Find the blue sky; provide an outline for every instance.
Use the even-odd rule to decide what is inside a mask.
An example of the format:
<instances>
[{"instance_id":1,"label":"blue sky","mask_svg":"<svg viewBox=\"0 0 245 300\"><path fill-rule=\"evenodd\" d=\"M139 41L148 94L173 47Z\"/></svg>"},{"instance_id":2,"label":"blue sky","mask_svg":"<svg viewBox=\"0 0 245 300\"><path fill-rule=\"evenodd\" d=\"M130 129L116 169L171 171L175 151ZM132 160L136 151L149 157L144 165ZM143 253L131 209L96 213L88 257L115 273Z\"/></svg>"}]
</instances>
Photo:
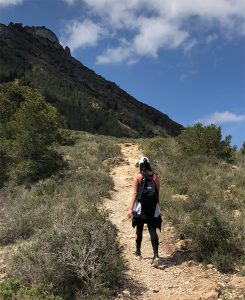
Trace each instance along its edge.
<instances>
[{"instance_id":1,"label":"blue sky","mask_svg":"<svg viewBox=\"0 0 245 300\"><path fill-rule=\"evenodd\" d=\"M73 56L105 78L115 82L122 88L139 100L152 106L167 114L174 120L186 126L191 125L198 121L208 124L213 123L222 126L223 135L232 134L232 143L241 146L245 139L245 0L150 0L16 0L0 0L0 22L6 24L10 22L20 22L26 25L44 25L54 31L63 45L67 45L71 48Z\"/></svg>"}]
</instances>

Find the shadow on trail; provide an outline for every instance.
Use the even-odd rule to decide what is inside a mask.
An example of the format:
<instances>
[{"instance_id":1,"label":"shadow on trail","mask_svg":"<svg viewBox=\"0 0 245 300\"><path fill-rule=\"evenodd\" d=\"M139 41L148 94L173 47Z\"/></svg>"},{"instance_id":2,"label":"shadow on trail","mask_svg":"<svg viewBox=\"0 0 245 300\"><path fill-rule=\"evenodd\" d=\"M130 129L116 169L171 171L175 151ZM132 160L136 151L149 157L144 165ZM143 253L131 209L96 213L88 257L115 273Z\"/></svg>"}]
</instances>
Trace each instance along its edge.
<instances>
[{"instance_id":1,"label":"shadow on trail","mask_svg":"<svg viewBox=\"0 0 245 300\"><path fill-rule=\"evenodd\" d=\"M189 251L175 250L170 256L166 257L160 257L160 261L159 264L158 269L163 270L164 270L173 266L180 265L185 262L190 260L191 256L191 252ZM146 257L143 259L147 259L151 260L153 258L151 257Z\"/></svg>"},{"instance_id":2,"label":"shadow on trail","mask_svg":"<svg viewBox=\"0 0 245 300\"><path fill-rule=\"evenodd\" d=\"M126 278L124 278L124 282L121 288L117 292L117 298L116 296L115 300L124 299L137 300L142 297L141 296L145 294L147 290L147 287L142 285L142 282L139 282L131 277L132 278L130 278L126 276Z\"/></svg>"}]
</instances>

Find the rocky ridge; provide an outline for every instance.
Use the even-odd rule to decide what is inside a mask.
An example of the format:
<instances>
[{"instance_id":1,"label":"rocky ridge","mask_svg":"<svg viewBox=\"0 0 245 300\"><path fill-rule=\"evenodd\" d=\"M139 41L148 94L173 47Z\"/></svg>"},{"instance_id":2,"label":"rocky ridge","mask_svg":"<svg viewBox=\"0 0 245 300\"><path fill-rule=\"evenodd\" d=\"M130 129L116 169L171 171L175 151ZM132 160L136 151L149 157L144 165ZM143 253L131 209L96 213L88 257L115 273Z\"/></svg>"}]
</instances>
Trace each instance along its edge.
<instances>
[{"instance_id":1,"label":"rocky ridge","mask_svg":"<svg viewBox=\"0 0 245 300\"><path fill-rule=\"evenodd\" d=\"M57 37L52 31L42 26L37 27L25 26L21 24L10 23L9 25L0 24L0 83L3 82L18 80L19 84L30 86L36 89L45 96L46 100L53 104L65 117L68 128L118 136L177 136L183 128L183 126L173 121L165 114L145 104L140 102L124 91L114 83L105 79L88 68L71 56L70 48L61 46Z\"/></svg>"}]
</instances>

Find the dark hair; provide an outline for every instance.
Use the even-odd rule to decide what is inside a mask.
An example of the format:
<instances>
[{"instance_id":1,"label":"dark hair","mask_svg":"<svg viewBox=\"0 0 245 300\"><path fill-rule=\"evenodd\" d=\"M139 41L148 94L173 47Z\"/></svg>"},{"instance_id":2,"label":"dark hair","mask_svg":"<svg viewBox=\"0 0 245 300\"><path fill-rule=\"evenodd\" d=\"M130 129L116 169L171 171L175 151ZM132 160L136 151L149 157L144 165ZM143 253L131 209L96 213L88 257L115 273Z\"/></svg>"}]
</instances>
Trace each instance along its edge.
<instances>
[{"instance_id":1,"label":"dark hair","mask_svg":"<svg viewBox=\"0 0 245 300\"><path fill-rule=\"evenodd\" d=\"M139 165L140 169L140 173L144 173L148 171L152 171L152 169L149 163L148 161L147 163L146 159L144 162Z\"/></svg>"}]
</instances>

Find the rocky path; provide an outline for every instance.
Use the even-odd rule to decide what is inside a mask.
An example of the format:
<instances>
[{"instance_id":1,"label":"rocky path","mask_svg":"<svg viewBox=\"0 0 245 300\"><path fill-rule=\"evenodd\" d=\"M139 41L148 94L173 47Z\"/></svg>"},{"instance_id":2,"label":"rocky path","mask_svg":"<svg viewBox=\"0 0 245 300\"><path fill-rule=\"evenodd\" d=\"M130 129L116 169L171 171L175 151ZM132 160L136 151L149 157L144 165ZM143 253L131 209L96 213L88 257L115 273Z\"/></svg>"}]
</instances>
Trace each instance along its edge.
<instances>
[{"instance_id":1,"label":"rocky path","mask_svg":"<svg viewBox=\"0 0 245 300\"><path fill-rule=\"evenodd\" d=\"M182 251L180 242L173 243L173 234L174 228L170 227L163 221L163 231L159 235L160 240L159 253L161 260L159 268L155 268L151 267L150 263L152 255L152 249L148 231L144 230L142 249L143 260L136 259L133 254L135 250L135 232L126 216L132 192L132 182L133 176L137 171L135 165L142 153L139 149L137 144L120 144L121 150L124 156L124 161L121 165L117 166L110 172L115 184L115 188L110 199L105 199L105 207L111 211L110 217L112 222L116 225L119 231L119 237L123 250L123 254L128 267L127 274L127 281L124 290L118 295L116 299L163 300L170 300L223 299L244 299L245 278L234 275L225 275L220 273L211 265L205 267L191 259L191 253Z\"/></svg>"}]
</instances>

